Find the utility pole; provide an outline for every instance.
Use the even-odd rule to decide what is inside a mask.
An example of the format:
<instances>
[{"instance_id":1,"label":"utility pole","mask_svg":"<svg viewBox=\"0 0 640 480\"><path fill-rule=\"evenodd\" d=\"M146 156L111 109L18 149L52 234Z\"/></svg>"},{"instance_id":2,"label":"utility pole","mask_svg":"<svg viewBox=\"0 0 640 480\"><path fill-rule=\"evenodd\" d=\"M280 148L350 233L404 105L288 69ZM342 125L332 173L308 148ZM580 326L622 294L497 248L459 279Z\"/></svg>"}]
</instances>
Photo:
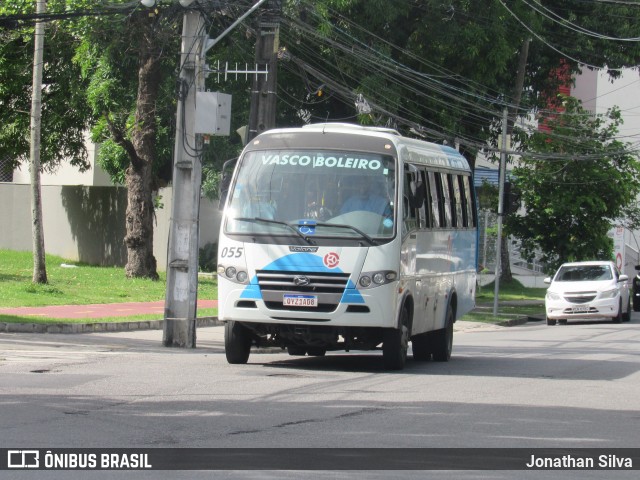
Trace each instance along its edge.
<instances>
[{"instance_id":1,"label":"utility pole","mask_svg":"<svg viewBox=\"0 0 640 480\"><path fill-rule=\"evenodd\" d=\"M203 144L202 135L195 135L196 92L204 90L203 61L203 43L206 39L203 18L197 10L189 10L184 14L181 52L179 86L174 154L173 179L173 199L167 263L167 274L163 340L164 346L196 348L196 315L197 305L199 218L202 171L201 159Z\"/></svg>"},{"instance_id":2,"label":"utility pole","mask_svg":"<svg viewBox=\"0 0 640 480\"><path fill-rule=\"evenodd\" d=\"M196 330L199 240L199 218L202 172L203 135L195 132L202 132L196 124L196 102L199 93L205 96L205 53L211 48L266 0L259 0L249 10L214 40L208 39L203 16L196 10L188 10L184 16L181 48L179 84L173 171L173 199L167 258L167 275L164 317L163 346L196 348ZM183 7L188 8L194 0L178 0ZM155 6L155 0L141 0L144 6ZM206 111L205 98L201 97L201 112L204 105Z\"/></svg>"},{"instance_id":3,"label":"utility pole","mask_svg":"<svg viewBox=\"0 0 640 480\"><path fill-rule=\"evenodd\" d=\"M45 30L44 24L41 20L37 20L35 26L32 95L30 145L30 167L33 251L34 266L32 282L42 284L47 283L45 255L41 193L40 170L41 124L41 105L43 62L43 54ZM37 0L37 15L45 14L46 9L46 0Z\"/></svg>"},{"instance_id":4,"label":"utility pole","mask_svg":"<svg viewBox=\"0 0 640 480\"><path fill-rule=\"evenodd\" d=\"M499 175L499 188L498 211L498 222L497 229L496 252L495 281L493 315L496 316L498 312L499 285L501 270L501 256L502 234L502 229L504 206L503 198L504 194L505 172L506 168L507 130L508 110L506 106L503 112L502 131L502 142L500 158Z\"/></svg>"},{"instance_id":5,"label":"utility pole","mask_svg":"<svg viewBox=\"0 0 640 480\"><path fill-rule=\"evenodd\" d=\"M517 74L513 92L511 105L508 110L509 111L507 123L507 138L512 138L515 123L518 117L522 94L524 86L529 47L532 39L526 38L523 43L520 50ZM501 270L500 275L502 281L512 281L512 276L508 246L508 239L505 235L501 242Z\"/></svg>"},{"instance_id":6,"label":"utility pole","mask_svg":"<svg viewBox=\"0 0 640 480\"><path fill-rule=\"evenodd\" d=\"M277 57L279 46L279 29L282 1L278 0L268 0L267 7L259 16L256 43L256 65L267 64L268 76L256 75L253 81L251 95L250 113L247 136L247 142L265 131L275 127L277 91Z\"/></svg>"}]
</instances>

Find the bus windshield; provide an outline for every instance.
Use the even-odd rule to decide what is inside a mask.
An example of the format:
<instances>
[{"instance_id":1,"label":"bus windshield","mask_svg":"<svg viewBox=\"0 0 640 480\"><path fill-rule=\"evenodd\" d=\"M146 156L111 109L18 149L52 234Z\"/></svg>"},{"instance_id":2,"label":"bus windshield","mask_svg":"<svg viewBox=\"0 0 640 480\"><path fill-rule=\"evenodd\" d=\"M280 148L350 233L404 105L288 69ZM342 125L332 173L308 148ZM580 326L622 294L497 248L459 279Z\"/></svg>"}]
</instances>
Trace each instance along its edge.
<instances>
[{"instance_id":1,"label":"bus windshield","mask_svg":"<svg viewBox=\"0 0 640 480\"><path fill-rule=\"evenodd\" d=\"M269 150L248 152L240 161L238 175L230 196L225 233L231 234L270 235L282 235L295 236L298 232L308 239L321 238L341 238L366 239L370 244L373 239L389 238L393 236L396 211L396 170L394 157L371 153L330 150Z\"/></svg>"}]
</instances>

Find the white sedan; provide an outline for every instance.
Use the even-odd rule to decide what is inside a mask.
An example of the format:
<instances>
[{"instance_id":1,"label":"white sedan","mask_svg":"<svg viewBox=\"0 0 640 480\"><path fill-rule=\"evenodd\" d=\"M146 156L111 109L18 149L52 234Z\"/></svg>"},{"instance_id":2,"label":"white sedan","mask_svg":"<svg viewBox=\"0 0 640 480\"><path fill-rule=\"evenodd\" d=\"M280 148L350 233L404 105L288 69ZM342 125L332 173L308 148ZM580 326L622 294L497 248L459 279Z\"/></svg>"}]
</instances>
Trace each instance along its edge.
<instances>
[{"instance_id":1,"label":"white sedan","mask_svg":"<svg viewBox=\"0 0 640 480\"><path fill-rule=\"evenodd\" d=\"M614 263L609 261L593 261L589 262L576 262L562 264L553 278L545 278L545 283L550 284L545 297L546 316L548 325L554 325L558 322L565 323L571 319L586 319L609 318L615 323L630 320L630 299L628 281L628 276L621 274Z\"/></svg>"}]
</instances>

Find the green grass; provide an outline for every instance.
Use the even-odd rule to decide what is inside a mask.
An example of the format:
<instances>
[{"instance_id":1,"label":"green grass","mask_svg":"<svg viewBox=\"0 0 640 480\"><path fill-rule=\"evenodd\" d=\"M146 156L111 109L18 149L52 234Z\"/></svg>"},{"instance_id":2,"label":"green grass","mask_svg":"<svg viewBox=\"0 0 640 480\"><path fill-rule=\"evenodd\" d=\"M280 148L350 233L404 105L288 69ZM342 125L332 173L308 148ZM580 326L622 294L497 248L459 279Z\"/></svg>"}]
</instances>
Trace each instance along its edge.
<instances>
[{"instance_id":1,"label":"green grass","mask_svg":"<svg viewBox=\"0 0 640 480\"><path fill-rule=\"evenodd\" d=\"M544 306L523 305L521 306L503 306L505 305L499 307L497 316L494 316L492 307L478 308L460 318L460 320L467 321L472 321L488 323L498 323L503 321L525 316L528 317L537 317L542 319L544 315Z\"/></svg>"},{"instance_id":2,"label":"green grass","mask_svg":"<svg viewBox=\"0 0 640 480\"><path fill-rule=\"evenodd\" d=\"M166 293L166 273L159 272L160 280L156 281L145 279L127 279L123 267L101 267L70 261L54 255L46 255L46 264L48 283L43 285L32 284L33 260L31 252L19 252L0 249L0 307L32 307L56 305L75 305L155 301L164 300ZM199 278L198 298L217 299L217 278L213 276ZM13 321L17 318L34 322L34 317L13 317L5 315L0 317L0 321ZM130 317L116 317L115 321L128 321L138 318ZM48 319L48 321L62 323L62 319ZM61 265L73 265L72 269ZM92 321L105 321L104 318ZM199 311L199 317L205 315Z\"/></svg>"},{"instance_id":3,"label":"green grass","mask_svg":"<svg viewBox=\"0 0 640 480\"><path fill-rule=\"evenodd\" d=\"M523 286L519 281L514 279L510 282L499 282L499 301L521 300L538 301L543 301L546 293L546 288L528 288ZM494 302L495 283L491 282L490 284L478 288L476 294L476 302L477 304Z\"/></svg>"},{"instance_id":4,"label":"green grass","mask_svg":"<svg viewBox=\"0 0 640 480\"><path fill-rule=\"evenodd\" d=\"M526 288L518 281L514 279L510 282L499 282L499 297L497 315L493 316L493 306L495 295L495 283L493 282L483 287L479 287L476 292L476 309L460 318L465 321L475 321L489 323L497 323L523 316L544 317L545 313L543 301L546 293L546 288ZM522 304L508 304L512 301L518 301Z\"/></svg>"},{"instance_id":5,"label":"green grass","mask_svg":"<svg viewBox=\"0 0 640 480\"><path fill-rule=\"evenodd\" d=\"M160 272L160 281L141 279L126 279L123 267L99 267L66 260L54 255L46 255L47 276L49 283L45 285L32 284L33 258L31 252L19 252L0 249L0 307L33 307L55 305L74 305L153 301L164 300L166 292L166 273ZM498 316L493 316L494 283L477 289L476 304L481 307L461 318L463 320L494 323L524 315L544 315L544 307L527 305L513 306L499 305ZM16 323L64 323L119 322L157 319L157 315L145 315L92 319L65 319L24 316L0 315L0 321ZM509 283L501 282L500 287L499 302L512 300L543 301L546 288L525 288L518 280ZM199 277L198 298L217 299L217 277ZM217 316L217 309L198 309L198 317ZM63 265L74 265L74 268L63 267Z\"/></svg>"}]
</instances>

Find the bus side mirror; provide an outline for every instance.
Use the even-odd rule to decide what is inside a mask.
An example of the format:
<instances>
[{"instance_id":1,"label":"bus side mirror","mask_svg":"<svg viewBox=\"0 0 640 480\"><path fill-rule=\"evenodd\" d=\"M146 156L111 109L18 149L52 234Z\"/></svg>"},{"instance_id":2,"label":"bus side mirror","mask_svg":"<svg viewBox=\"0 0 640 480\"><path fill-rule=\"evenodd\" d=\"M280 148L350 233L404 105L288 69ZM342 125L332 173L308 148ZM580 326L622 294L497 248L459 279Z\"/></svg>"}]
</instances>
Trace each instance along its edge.
<instances>
[{"instance_id":1,"label":"bus side mirror","mask_svg":"<svg viewBox=\"0 0 640 480\"><path fill-rule=\"evenodd\" d=\"M233 171L237 162L238 158L234 158L226 161L223 165L221 175L221 179L219 185L219 208L221 211L224 207L233 175Z\"/></svg>"}]
</instances>

